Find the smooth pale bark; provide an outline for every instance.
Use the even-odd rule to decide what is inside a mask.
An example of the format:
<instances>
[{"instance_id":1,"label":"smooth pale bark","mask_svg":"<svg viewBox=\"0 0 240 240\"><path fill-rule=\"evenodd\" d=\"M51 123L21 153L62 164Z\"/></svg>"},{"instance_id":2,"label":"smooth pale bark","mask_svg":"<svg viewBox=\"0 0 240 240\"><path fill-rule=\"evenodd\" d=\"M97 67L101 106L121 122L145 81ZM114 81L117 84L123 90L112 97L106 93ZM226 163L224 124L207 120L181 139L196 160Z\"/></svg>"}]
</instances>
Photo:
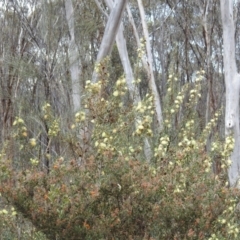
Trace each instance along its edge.
<instances>
[{"instance_id":1,"label":"smooth pale bark","mask_svg":"<svg viewBox=\"0 0 240 240\"><path fill-rule=\"evenodd\" d=\"M122 16L127 2L127 0L120 0L116 1L112 10L109 16L100 47L97 57L97 59L96 63L98 63L101 61L111 53L112 47L115 41L116 36L120 25ZM97 82L98 80L98 75L96 71L94 71L92 79L92 82Z\"/></svg>"},{"instance_id":2,"label":"smooth pale bark","mask_svg":"<svg viewBox=\"0 0 240 240\"><path fill-rule=\"evenodd\" d=\"M70 38L68 50L71 79L72 85L72 91L73 111L75 112L79 111L81 107L81 95L80 74L80 62L76 44L75 40L75 36L74 29L75 29L74 24L74 12L73 7L72 0L65 0L65 5L66 17L69 30Z\"/></svg>"},{"instance_id":3,"label":"smooth pale bark","mask_svg":"<svg viewBox=\"0 0 240 240\"><path fill-rule=\"evenodd\" d=\"M225 130L225 135L233 134L235 140L235 144L233 152L231 158L232 163L228 170L228 174L229 178L230 186L234 186L237 182L239 177L240 169L240 157L239 118L239 103L240 77L237 71L235 55L235 28L233 12L233 0L220 0L221 8L221 13L223 28L223 36L224 58L224 71L226 90Z\"/></svg>"},{"instance_id":4,"label":"smooth pale bark","mask_svg":"<svg viewBox=\"0 0 240 240\"><path fill-rule=\"evenodd\" d=\"M72 0L65 0L65 5L66 17L68 25L70 37L68 52L71 77L72 87L72 93L73 111L76 112L80 110L81 108L81 94L83 90L80 83L80 76L81 72L80 67L80 62L79 55L77 49L77 45L75 39L74 13L73 4L72 5ZM89 145L88 147L89 133L88 135L89 130L86 126L85 128L81 129L78 136L79 144L76 149L76 156L75 156L79 165L84 166L84 156L85 152L87 152Z\"/></svg>"},{"instance_id":5,"label":"smooth pale bark","mask_svg":"<svg viewBox=\"0 0 240 240\"><path fill-rule=\"evenodd\" d=\"M127 11L129 20L132 26L133 31L137 44L137 45L140 50L141 46L141 43L139 35L137 31L137 30L132 14L128 3L127 5ZM142 63L144 68L148 74L149 77L151 75L149 67L144 55L143 55L141 59Z\"/></svg>"},{"instance_id":6,"label":"smooth pale bark","mask_svg":"<svg viewBox=\"0 0 240 240\"><path fill-rule=\"evenodd\" d=\"M131 98L134 102L138 102L141 100L140 97L139 91L135 86L133 83L134 77L133 71L131 65L128 54L126 42L123 32L124 32L124 28L122 22L119 27L119 29L116 36L116 42L120 57L123 67L126 78L126 81ZM112 1L114 0L105 0L106 3L108 7L112 10L114 2Z\"/></svg>"},{"instance_id":7,"label":"smooth pale bark","mask_svg":"<svg viewBox=\"0 0 240 240\"><path fill-rule=\"evenodd\" d=\"M199 5L201 9L202 15L202 23L205 34L206 53L207 61L207 66L206 68L207 76L209 76L210 68L210 57L211 59L210 52L210 39L208 27L207 20L209 5L209 0L206 0L204 3L204 7L201 2ZM206 79L208 80L208 85L207 100L205 117L206 125L207 125L210 116L210 79Z\"/></svg>"},{"instance_id":8,"label":"smooth pale bark","mask_svg":"<svg viewBox=\"0 0 240 240\"><path fill-rule=\"evenodd\" d=\"M137 42L137 45L139 49L141 44L140 40L137 30L132 14L128 3L127 6L127 11L129 20L132 26L134 35Z\"/></svg>"},{"instance_id":9,"label":"smooth pale bark","mask_svg":"<svg viewBox=\"0 0 240 240\"><path fill-rule=\"evenodd\" d=\"M124 35L124 28L122 23L121 23L118 31L116 36L116 40L117 46L124 71L126 79L127 86L130 94L130 96L135 105L137 105L141 100L139 91L138 87L134 84L134 76L133 72L129 58L126 41ZM147 161L151 161L150 160L152 156L151 148L149 142L147 138L145 138L144 141L144 151ZM113 0L105 0L106 3L108 7L112 10L114 4ZM136 119L135 124L137 127L137 123L138 119Z\"/></svg>"},{"instance_id":10,"label":"smooth pale bark","mask_svg":"<svg viewBox=\"0 0 240 240\"><path fill-rule=\"evenodd\" d=\"M151 50L151 46L149 36L148 30L145 18L145 13L143 5L142 0L138 0L138 5L140 13L141 21L143 29L143 32L146 43L147 58L147 62L146 63L143 59L143 64L145 67L148 73L149 77L149 83L152 93L154 97L154 101L156 114L157 124L157 129L155 129L159 132L161 130L163 121L161 105L160 98L157 88L154 76L153 69L153 58ZM133 27L138 46L140 47L140 41L135 27ZM130 11L129 7L127 8L128 12L130 21L132 25L133 26L135 25L132 17Z\"/></svg>"}]
</instances>

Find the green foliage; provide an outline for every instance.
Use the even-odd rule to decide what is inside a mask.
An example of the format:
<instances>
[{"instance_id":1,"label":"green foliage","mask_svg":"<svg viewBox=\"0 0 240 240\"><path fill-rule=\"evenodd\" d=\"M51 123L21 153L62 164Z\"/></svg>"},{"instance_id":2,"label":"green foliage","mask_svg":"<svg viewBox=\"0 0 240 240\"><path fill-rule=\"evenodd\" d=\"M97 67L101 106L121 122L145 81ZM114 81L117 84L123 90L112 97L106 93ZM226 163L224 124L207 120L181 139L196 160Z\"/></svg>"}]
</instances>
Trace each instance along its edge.
<instances>
[{"instance_id":1,"label":"green foliage","mask_svg":"<svg viewBox=\"0 0 240 240\"><path fill-rule=\"evenodd\" d=\"M36 230L32 224L30 222L23 218L21 214L17 213L15 208L13 207L9 207L9 206L1 197L0 202L1 209L0 212L0 239L5 240L15 240L19 239L30 240L44 240L46 239L44 235L40 232Z\"/></svg>"},{"instance_id":2,"label":"green foliage","mask_svg":"<svg viewBox=\"0 0 240 240\"><path fill-rule=\"evenodd\" d=\"M233 147L233 141L230 136L224 144L216 140L210 153L206 152L206 138L212 131L220 115L218 112L201 133L198 126L199 120L194 111L200 95L202 73L199 73L198 78L194 87L186 86L181 89L177 89L173 81L169 78L168 94L165 100L165 121L162 131L158 137L152 128L153 118L153 97L149 94L136 106L122 102L127 91L124 78L120 78L115 85L112 95L105 95L104 91L108 80L108 75L103 63L96 66L101 80L97 83L86 82L85 111L78 112L72 121L71 132L66 136L61 130L59 120L52 118L49 104L45 105L43 113L45 118L50 122L49 138L53 139L57 137L70 144L74 143L79 153L79 157L73 157L69 153L64 156L59 156L54 159L49 173L40 168L41 159L32 151L33 156L29 164L13 169L11 159L6 159L3 148L1 156L1 179L0 192L23 216L31 221L38 231L43 233L50 239L194 239L239 239L238 206L240 196L238 189L228 188L226 169L229 164L229 156ZM27 133L27 125L22 118L15 118L15 139L16 143L28 137ZM147 163L144 159L143 142L147 137L155 148L151 162ZM20 143L24 146L28 146L30 150L38 147L39 142L37 136ZM221 170L219 174L212 173L211 167L217 155L221 160ZM83 130L87 128L90 137L83 139ZM77 138L82 140L77 145ZM88 146L83 155L83 148Z\"/></svg>"}]
</instances>

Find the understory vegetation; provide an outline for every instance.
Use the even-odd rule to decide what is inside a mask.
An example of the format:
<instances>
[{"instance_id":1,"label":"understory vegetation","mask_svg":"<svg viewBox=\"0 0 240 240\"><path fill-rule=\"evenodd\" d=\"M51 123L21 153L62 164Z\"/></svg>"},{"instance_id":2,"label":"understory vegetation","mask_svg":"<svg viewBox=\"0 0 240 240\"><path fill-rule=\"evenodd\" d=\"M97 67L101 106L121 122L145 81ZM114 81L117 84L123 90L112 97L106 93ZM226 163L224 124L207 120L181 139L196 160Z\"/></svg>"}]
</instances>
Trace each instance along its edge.
<instances>
[{"instance_id":1,"label":"understory vegetation","mask_svg":"<svg viewBox=\"0 0 240 240\"><path fill-rule=\"evenodd\" d=\"M149 92L142 101L136 104L129 104L126 83L123 77L116 81L112 94L106 94L108 79L105 66L100 64L98 68L101 80L96 83L86 82L86 94L84 98L84 109L69 118L69 131L63 131L61 126L66 121L53 114L53 109L49 103L45 103L41 110L41 115L48 127L48 148L58 143L64 150L61 155L52 155L48 152L44 153L44 159L48 160L48 168L41 163L43 158L40 148L41 142L40 133L32 137L33 119L16 116L13 126L12 137L1 149L0 178L0 192L5 204L0 211L0 233L1 239L87 239L180 239L239 239L239 189L228 187L227 170L230 163L229 158L234 145L232 136L223 139L215 130L221 119L222 109L220 109L206 126L198 116L198 105L204 83L204 71L199 71L194 82L180 86L177 76L169 76L166 96L163 100L164 106L164 121L160 132L154 131L155 122L154 115L153 96ZM143 144L146 140L150 143L151 161L145 161L146 145ZM10 157L11 149L15 149L15 158ZM211 149L206 149L210 144L206 142L211 140ZM136 86L141 81L137 79Z\"/></svg>"}]
</instances>

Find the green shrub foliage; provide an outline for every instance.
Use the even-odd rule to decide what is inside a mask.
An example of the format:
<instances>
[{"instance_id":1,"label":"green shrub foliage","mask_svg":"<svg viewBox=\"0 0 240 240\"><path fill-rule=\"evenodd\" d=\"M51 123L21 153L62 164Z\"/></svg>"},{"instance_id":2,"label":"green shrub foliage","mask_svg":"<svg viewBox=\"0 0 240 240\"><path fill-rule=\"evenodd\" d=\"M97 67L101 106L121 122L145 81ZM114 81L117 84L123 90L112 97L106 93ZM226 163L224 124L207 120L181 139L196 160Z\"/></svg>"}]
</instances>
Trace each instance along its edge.
<instances>
[{"instance_id":1,"label":"green shrub foliage","mask_svg":"<svg viewBox=\"0 0 240 240\"><path fill-rule=\"evenodd\" d=\"M206 152L206 140L217 124L221 111L217 112L212 120L202 129L202 123L196 113L198 100L201 96L201 81L203 72L199 72L195 84L178 87L178 78L169 77L167 95L164 100L164 123L160 133L154 132L154 116L153 97L149 93L138 105L130 104L126 100L127 89L124 78L120 78L116 83L111 95L104 94L108 81L104 66L100 64L97 69L101 77L99 82L94 84L87 80L84 110L78 112L72 120L71 130L67 133L61 131L61 121L52 116L51 106L47 103L43 108L43 115L49 122L49 132L50 146L55 139L74 148L74 154L67 150L64 156L47 156L51 161L50 171L45 171L37 154L39 141L38 136L28 138L28 124L19 116L14 123L14 140L16 145L28 150L30 156L28 164L17 165L4 153L7 146L3 147L1 157L1 178L0 193L13 205L15 210L31 221L35 227L50 239L92 239L191 239L240 239L238 215L239 189L228 188L226 169L230 163L229 159L234 143L230 136L224 141L216 135L212 137L212 149ZM144 142L145 138L151 143L152 157L150 162L145 162L144 151ZM213 172L211 167L218 163L220 171Z\"/></svg>"}]
</instances>

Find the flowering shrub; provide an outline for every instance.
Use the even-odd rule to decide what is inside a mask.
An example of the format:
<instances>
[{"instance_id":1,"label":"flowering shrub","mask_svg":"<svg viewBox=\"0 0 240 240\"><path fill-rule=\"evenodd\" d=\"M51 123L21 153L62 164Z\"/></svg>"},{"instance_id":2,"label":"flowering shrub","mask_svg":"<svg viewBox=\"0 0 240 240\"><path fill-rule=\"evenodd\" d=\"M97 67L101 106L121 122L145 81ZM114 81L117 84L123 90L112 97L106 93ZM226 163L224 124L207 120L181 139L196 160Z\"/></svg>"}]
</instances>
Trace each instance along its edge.
<instances>
[{"instance_id":1,"label":"flowering shrub","mask_svg":"<svg viewBox=\"0 0 240 240\"><path fill-rule=\"evenodd\" d=\"M216 136L210 152L206 152L206 138L218 120L220 113L216 113L214 117L201 133L199 133L199 120L193 110L200 96L201 82L200 72L194 89L189 86L185 86L176 93L172 93L176 79L170 77L167 97L165 102L168 106L164 114L165 120L162 132L157 136L153 128L153 97L149 94L135 106L122 101L127 91L124 78L119 79L116 83L111 96L104 96L103 92L106 86L107 80L103 78L97 83L87 82L85 104L86 111L76 113L71 126L73 137L71 141L76 141L76 136L81 137L81 130L87 128L91 130L91 138L87 142L90 146L85 154L80 156L83 162L69 155L59 156L53 161L49 174L40 168L40 160L35 156L30 159L30 164L22 168L14 169L10 160L6 161L3 150L1 158L1 180L0 193L14 206L15 210L31 221L35 227L46 235L50 239L170 239L239 239L238 206L240 194L238 189L228 188L226 168L230 163L229 158L234 143L230 135L226 140L224 145ZM46 105L44 115L51 122L49 134L51 138L61 134L58 121L50 118L50 106ZM144 161L144 151L143 142L146 137L150 140L154 153L150 162ZM17 117L15 125L19 134L27 138L25 122ZM213 173L211 167L217 156L221 160L221 171L217 174ZM25 143L36 149L39 141L31 138ZM98 72L104 72L100 63L98 67ZM136 118L140 118L138 124L134 124ZM183 114L182 109L188 111L187 115ZM62 132L62 141L66 141Z\"/></svg>"},{"instance_id":2,"label":"flowering shrub","mask_svg":"<svg viewBox=\"0 0 240 240\"><path fill-rule=\"evenodd\" d=\"M36 231L36 230L30 222L23 218L21 214L17 213L16 209L15 208L10 206L4 201L3 200L1 196L0 197L0 239L14 239L35 240L44 240L46 239L44 235L40 232Z\"/></svg>"}]
</instances>

